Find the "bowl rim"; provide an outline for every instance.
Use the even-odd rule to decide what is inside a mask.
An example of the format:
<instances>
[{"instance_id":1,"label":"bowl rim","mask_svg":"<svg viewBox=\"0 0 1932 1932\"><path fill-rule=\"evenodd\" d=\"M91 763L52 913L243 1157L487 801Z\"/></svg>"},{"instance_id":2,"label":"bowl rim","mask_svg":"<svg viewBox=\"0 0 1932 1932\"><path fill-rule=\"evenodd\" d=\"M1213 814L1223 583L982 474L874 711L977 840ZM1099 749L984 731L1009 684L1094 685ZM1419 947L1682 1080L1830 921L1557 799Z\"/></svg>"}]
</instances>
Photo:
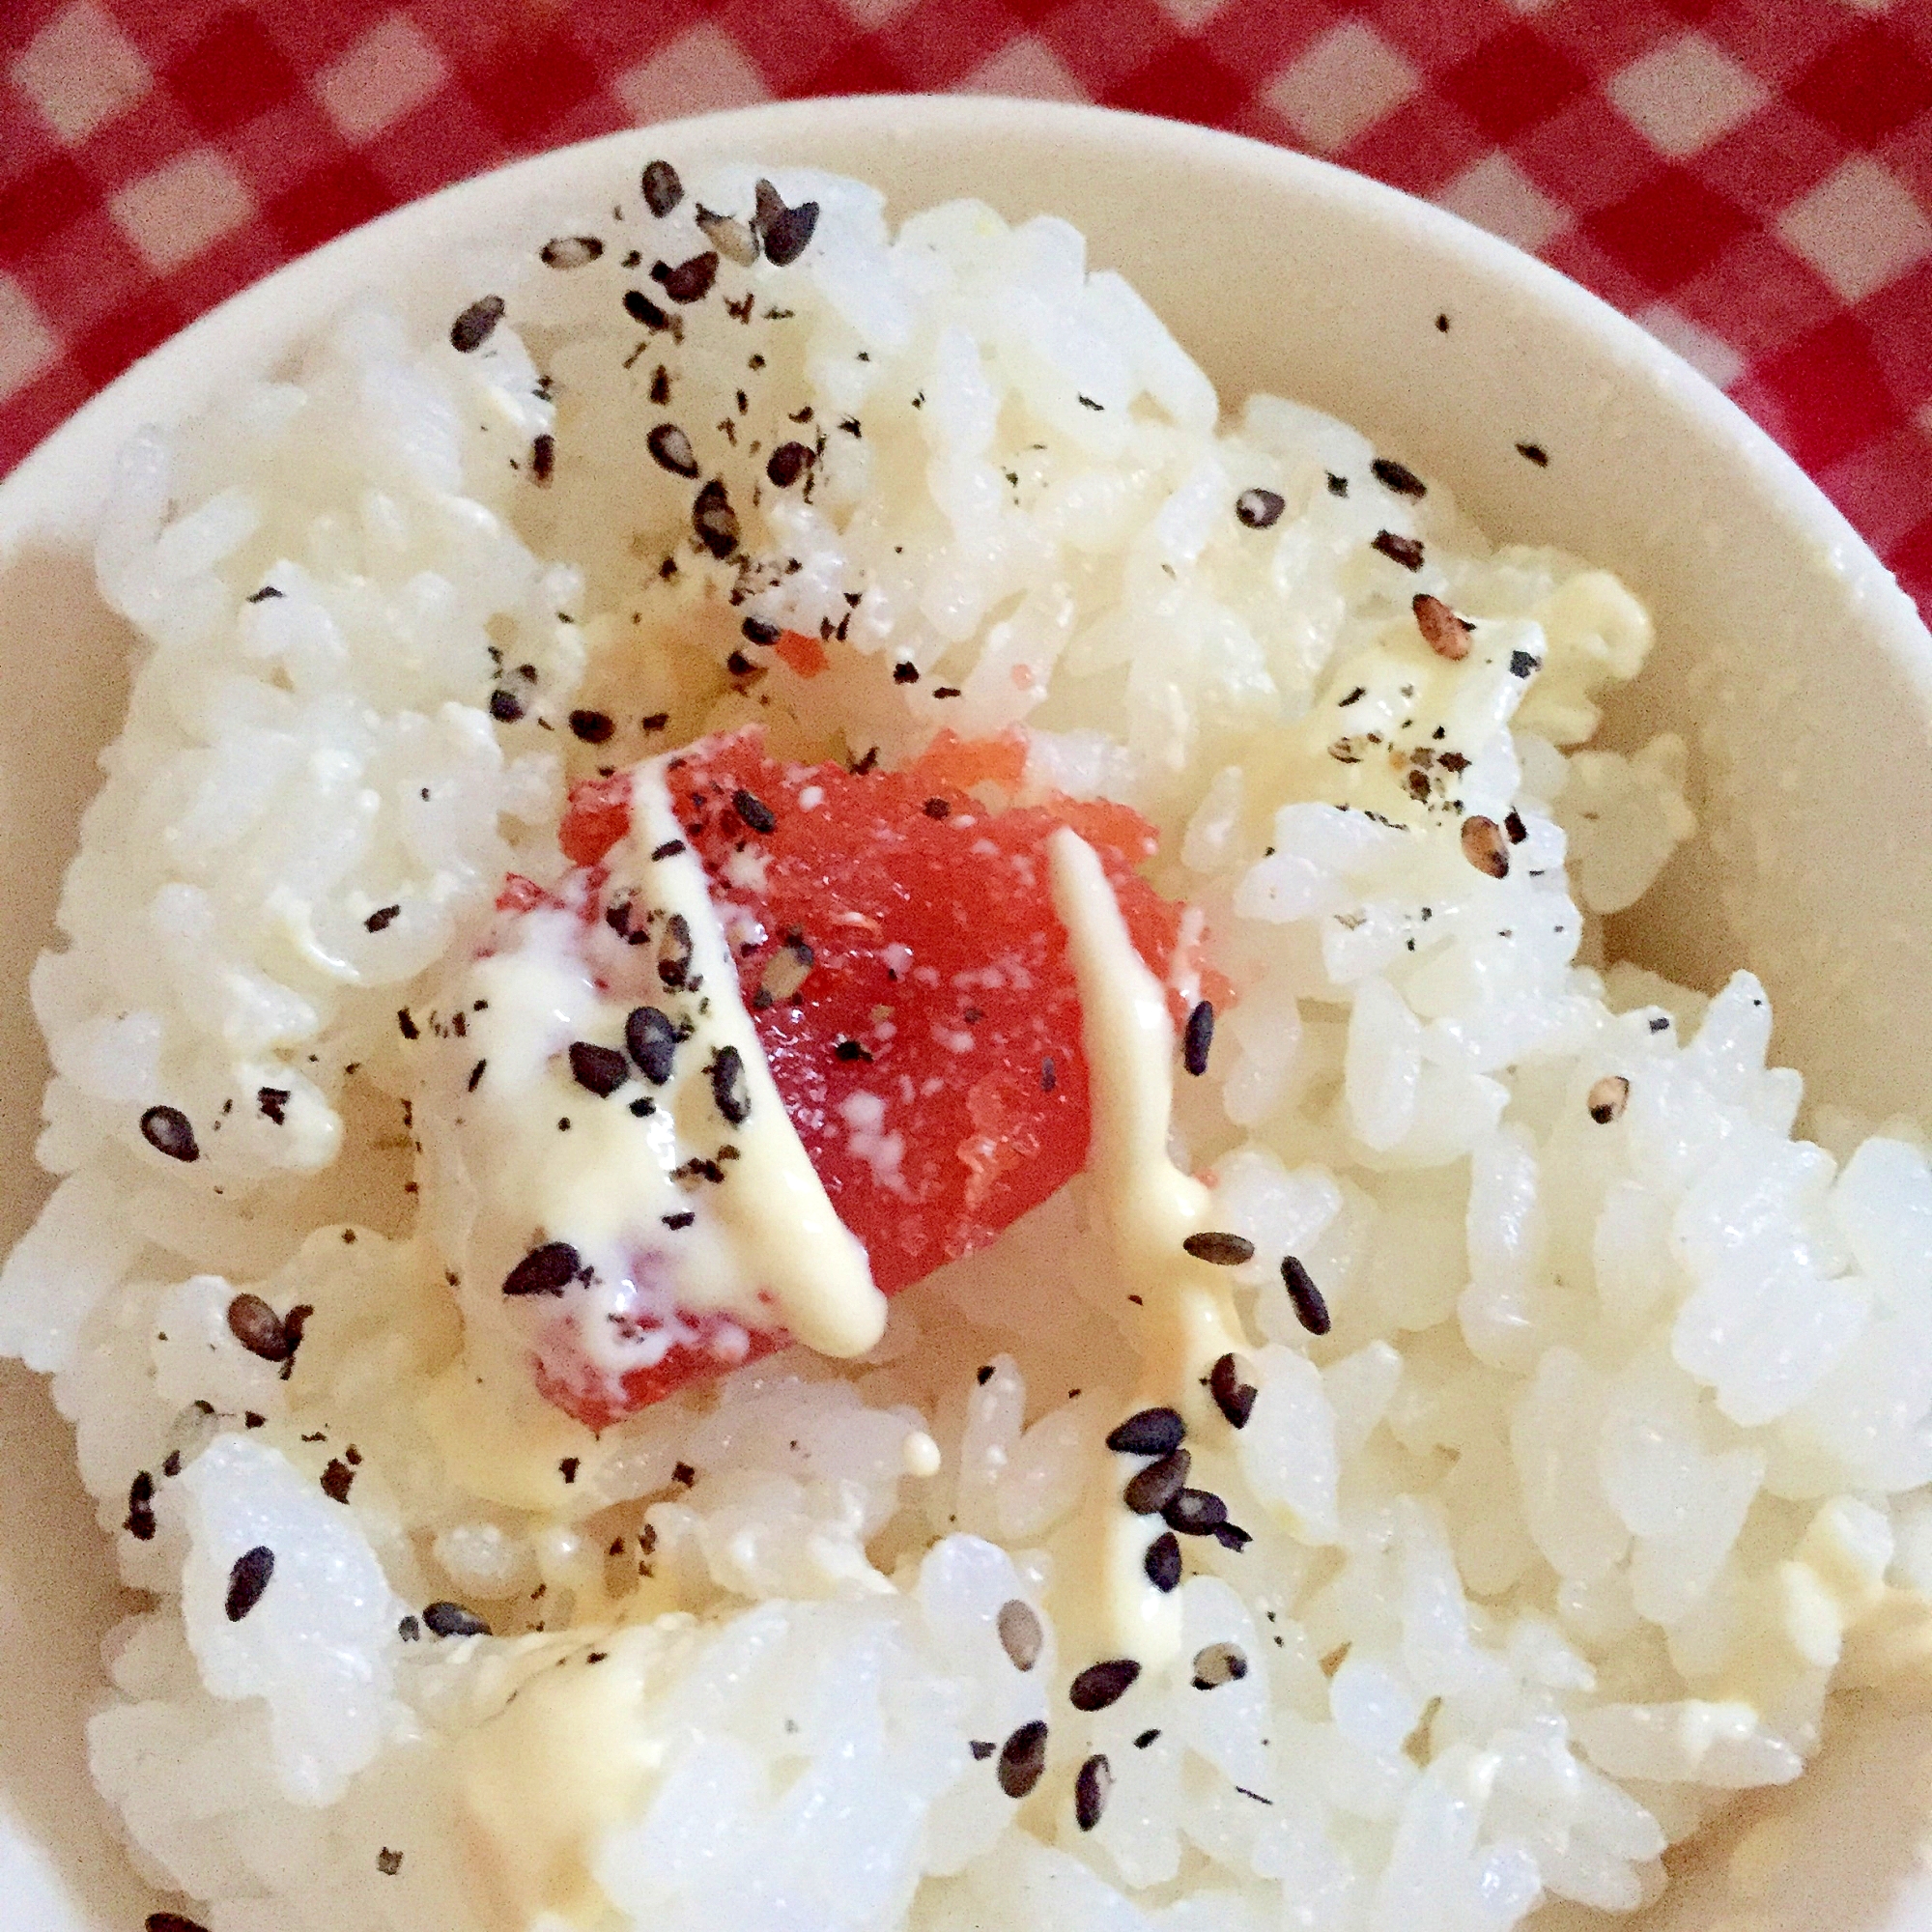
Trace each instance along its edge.
<instances>
[{"instance_id":1,"label":"bowl rim","mask_svg":"<svg viewBox=\"0 0 1932 1932\"><path fill-rule=\"evenodd\" d=\"M1706 434L1734 446L1792 523L1808 528L1861 620L1906 676L1932 721L1932 631L1863 537L1787 451L1733 400L1646 329L1563 272L1449 211L1330 161L1241 134L1089 103L965 95L862 95L779 100L621 129L486 169L394 208L283 265L205 312L123 371L0 478L0 548L33 527L37 504L57 502L62 469L124 440L182 372L256 334L259 323L305 300L320 313L369 282L368 270L405 237L495 204L568 189L598 165L651 140L670 145L701 129L708 146L735 145L753 155L760 140L832 114L879 138L971 123L982 133L988 117L1021 117L1067 145L1101 148L1122 143L1184 163L1191 155L1259 172L1298 192L1373 222L1402 227L1482 273L1509 283L1539 307L1594 337L1629 373L1660 384Z\"/></svg>"}]
</instances>

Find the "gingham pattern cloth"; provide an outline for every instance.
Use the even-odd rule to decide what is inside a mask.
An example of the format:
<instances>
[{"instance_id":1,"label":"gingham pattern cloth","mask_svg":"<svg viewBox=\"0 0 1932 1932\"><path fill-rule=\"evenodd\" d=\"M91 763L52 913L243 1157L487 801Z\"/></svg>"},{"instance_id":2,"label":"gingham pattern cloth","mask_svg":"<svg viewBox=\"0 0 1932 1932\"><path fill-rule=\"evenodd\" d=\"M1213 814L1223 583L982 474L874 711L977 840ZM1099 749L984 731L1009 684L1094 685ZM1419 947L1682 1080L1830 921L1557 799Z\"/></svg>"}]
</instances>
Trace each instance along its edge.
<instances>
[{"instance_id":1,"label":"gingham pattern cloth","mask_svg":"<svg viewBox=\"0 0 1932 1932\"><path fill-rule=\"evenodd\" d=\"M1722 386L1795 454L1932 613L1932 0L0 0L0 469L8 469L99 387L198 313L292 257L390 207L517 156L634 124L771 98L860 92L959 90L1096 101L1211 125L1320 154L1450 208L1542 256L1634 317Z\"/></svg>"}]
</instances>

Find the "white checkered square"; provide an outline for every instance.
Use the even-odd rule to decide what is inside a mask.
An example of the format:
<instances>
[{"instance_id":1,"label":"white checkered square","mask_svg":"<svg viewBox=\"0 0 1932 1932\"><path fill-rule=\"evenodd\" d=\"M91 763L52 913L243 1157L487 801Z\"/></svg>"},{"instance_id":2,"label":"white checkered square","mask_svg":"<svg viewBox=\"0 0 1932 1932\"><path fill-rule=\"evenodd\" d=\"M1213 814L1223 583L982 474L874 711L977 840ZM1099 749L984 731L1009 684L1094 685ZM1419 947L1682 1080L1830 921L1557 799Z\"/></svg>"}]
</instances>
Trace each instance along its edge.
<instances>
[{"instance_id":1,"label":"white checkered square","mask_svg":"<svg viewBox=\"0 0 1932 1932\"><path fill-rule=\"evenodd\" d=\"M158 273L174 269L253 217L254 202L245 185L213 148L199 147L118 190L107 203L111 216Z\"/></svg>"},{"instance_id":2,"label":"white checkered square","mask_svg":"<svg viewBox=\"0 0 1932 1932\"><path fill-rule=\"evenodd\" d=\"M708 21L693 27L646 61L615 78L610 87L639 124L645 124L754 103L769 97L761 74L731 37Z\"/></svg>"},{"instance_id":3,"label":"white checkered square","mask_svg":"<svg viewBox=\"0 0 1932 1932\"><path fill-rule=\"evenodd\" d=\"M1010 42L1002 51L956 85L954 92L972 94L1081 102L1090 98L1074 76L1048 44L1032 35L1020 35Z\"/></svg>"},{"instance_id":4,"label":"white checkered square","mask_svg":"<svg viewBox=\"0 0 1932 1932\"><path fill-rule=\"evenodd\" d=\"M1571 212L1543 194L1521 170L1504 154L1497 150L1472 165L1435 195L1436 204L1534 254L1571 223Z\"/></svg>"},{"instance_id":5,"label":"white checkered square","mask_svg":"<svg viewBox=\"0 0 1932 1932\"><path fill-rule=\"evenodd\" d=\"M1307 147L1323 154L1338 150L1413 95L1420 77L1401 53L1365 22L1350 17L1319 38L1270 83L1264 94Z\"/></svg>"},{"instance_id":6,"label":"white checkered square","mask_svg":"<svg viewBox=\"0 0 1932 1932\"><path fill-rule=\"evenodd\" d=\"M1663 345L1673 351L1718 387L1727 390L1743 372L1746 361L1732 347L1669 306L1660 302L1638 313L1634 319Z\"/></svg>"},{"instance_id":7,"label":"white checkered square","mask_svg":"<svg viewBox=\"0 0 1932 1932\"><path fill-rule=\"evenodd\" d=\"M876 30L914 4L916 0L839 0L844 12L861 27L869 30Z\"/></svg>"},{"instance_id":8,"label":"white checkered square","mask_svg":"<svg viewBox=\"0 0 1932 1932\"><path fill-rule=\"evenodd\" d=\"M1162 12L1184 32L1199 32L1227 4L1227 0L1156 0Z\"/></svg>"},{"instance_id":9,"label":"white checkered square","mask_svg":"<svg viewBox=\"0 0 1932 1932\"><path fill-rule=\"evenodd\" d=\"M90 0L77 0L58 14L27 44L10 69L11 78L32 100L62 141L74 144L147 94L153 79L143 59L111 17Z\"/></svg>"},{"instance_id":10,"label":"white checkered square","mask_svg":"<svg viewBox=\"0 0 1932 1932\"><path fill-rule=\"evenodd\" d=\"M438 92L447 79L447 69L433 43L406 14L392 14L376 25L316 78L315 90L337 128L349 140L361 143L385 130Z\"/></svg>"},{"instance_id":11,"label":"white checkered square","mask_svg":"<svg viewBox=\"0 0 1932 1932\"><path fill-rule=\"evenodd\" d=\"M11 396L49 366L58 354L59 344L24 292L12 278L0 273L0 401Z\"/></svg>"},{"instance_id":12,"label":"white checkered square","mask_svg":"<svg viewBox=\"0 0 1932 1932\"><path fill-rule=\"evenodd\" d=\"M1768 99L1765 87L1704 36L1691 31L1652 50L1612 76L1605 89L1613 102L1661 154L1676 158L1694 155L1755 112Z\"/></svg>"},{"instance_id":13,"label":"white checkered square","mask_svg":"<svg viewBox=\"0 0 1932 1932\"><path fill-rule=\"evenodd\" d=\"M1932 224L1910 191L1882 164L1867 155L1854 156L1803 199L1786 209L1776 224L1784 240L1848 302L1859 301L1932 251Z\"/></svg>"}]
</instances>

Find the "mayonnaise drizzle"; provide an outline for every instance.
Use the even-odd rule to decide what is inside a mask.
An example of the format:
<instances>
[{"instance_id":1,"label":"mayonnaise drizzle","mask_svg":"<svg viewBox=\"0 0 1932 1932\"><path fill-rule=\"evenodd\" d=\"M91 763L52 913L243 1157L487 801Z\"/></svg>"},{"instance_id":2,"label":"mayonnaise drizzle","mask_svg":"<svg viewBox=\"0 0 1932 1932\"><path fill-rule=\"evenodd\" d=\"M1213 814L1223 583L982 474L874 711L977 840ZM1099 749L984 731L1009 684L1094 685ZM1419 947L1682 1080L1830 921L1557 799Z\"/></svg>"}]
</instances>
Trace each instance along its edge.
<instances>
[{"instance_id":1,"label":"mayonnaise drizzle","mask_svg":"<svg viewBox=\"0 0 1932 1932\"><path fill-rule=\"evenodd\" d=\"M1067 935L1080 999L1092 1119L1087 1173L1129 1300L1124 1310L1143 1361L1134 1407L1172 1406L1203 1435L1226 1425L1203 1385L1215 1360L1247 1346L1225 1270L1188 1257L1180 1243L1205 1226L1210 1197L1206 1185L1178 1170L1168 1152L1176 1040L1164 990L1139 956L1098 856L1076 833L1063 826L1049 842L1054 904ZM1158 1518L1134 1517L1120 1501L1117 1483L1102 1488L1075 1543L1099 1552L1094 1573L1066 1577L1059 1619L1116 1654L1157 1667L1181 1642L1178 1598L1155 1589L1145 1574L1146 1551L1164 1527Z\"/></svg>"},{"instance_id":2,"label":"mayonnaise drizzle","mask_svg":"<svg viewBox=\"0 0 1932 1932\"><path fill-rule=\"evenodd\" d=\"M632 772L630 832L608 855L606 903L628 896L640 945L574 907L547 906L518 916L494 952L472 962L442 1004L432 1070L417 1094L416 1117L425 1147L425 1221L463 1291L467 1366L434 1406L430 1425L469 1481L485 1468L484 1492L533 1508L572 1500L553 1493L562 1454L582 1455L555 1425L526 1429L532 1353L552 1377L617 1390L627 1370L654 1366L673 1341L708 1349L724 1364L744 1357L748 1330L781 1328L823 1354L844 1358L866 1353L882 1336L886 1310L862 1246L838 1219L770 1075L699 858L684 842L660 760ZM617 1091L599 1095L578 1082L569 1056L574 1041L622 1054L629 1013L651 1005L682 1032L665 1084L653 1086L632 1061ZM549 1242L569 1243L590 1275L554 1293L507 1296L504 1280L528 1252ZM728 1048L741 1062L742 1119L726 1118L711 1071ZM681 984L661 984L657 962L673 921L689 938ZM541 1449L520 1462L508 1443L526 1435Z\"/></svg>"}]
</instances>

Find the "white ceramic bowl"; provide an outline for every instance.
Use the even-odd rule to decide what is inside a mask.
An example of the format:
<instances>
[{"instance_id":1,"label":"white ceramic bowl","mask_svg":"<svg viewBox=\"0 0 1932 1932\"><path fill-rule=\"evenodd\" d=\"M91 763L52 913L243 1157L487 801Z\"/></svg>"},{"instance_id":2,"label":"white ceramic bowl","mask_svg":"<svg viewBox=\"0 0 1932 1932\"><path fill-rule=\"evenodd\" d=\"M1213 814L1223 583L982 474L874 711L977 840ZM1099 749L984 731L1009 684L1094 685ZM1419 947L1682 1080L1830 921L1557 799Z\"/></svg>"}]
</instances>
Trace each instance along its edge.
<instances>
[{"instance_id":1,"label":"white ceramic bowl","mask_svg":"<svg viewBox=\"0 0 1932 1932\"><path fill-rule=\"evenodd\" d=\"M1865 545L1784 454L1690 368L1579 288L1480 231L1393 191L1304 157L1185 126L1051 104L935 99L801 101L615 135L468 182L349 235L223 305L123 376L0 485L0 1045L10 1104L0 1114L0 1243L16 1237L45 1191L30 1156L44 1060L24 996L96 770L125 702L124 628L95 594L87 554L115 449L139 424L189 414L239 374L268 371L344 299L380 286L438 324L448 304L438 262L507 235L555 232L631 189L644 159L737 156L825 165L881 183L898 213L970 192L1015 217L1051 211L1086 231L1094 263L1123 270L1232 400L1267 386L1354 420L1417 468L1441 473L1491 532L1565 546L1618 570L1658 615L1661 649L1607 726L1613 743L1670 724L1696 746L1703 834L1612 936L1621 953L1706 986L1747 960L1769 983L1779 1017L1778 1052L1809 1074L1816 1098L1932 1116L1932 1056L1908 1025L1932 989L1932 788L1926 778L1932 639ZM85 1775L80 1726L99 1687L98 1638L120 1610L109 1565L74 1476L69 1437L35 1380L9 1364L0 1376L0 1892L6 1924L29 1932L129 1932L147 1908ZM1884 1700L1845 1709L1821 1770L1773 1808L1791 1816L1733 1860L1723 1834L1682 1859L1685 1884L1653 1923L1761 1932L1932 1926L1932 1880L1917 1876L1932 1722ZM1543 469L1518 454L1519 441L1548 452Z\"/></svg>"}]
</instances>

